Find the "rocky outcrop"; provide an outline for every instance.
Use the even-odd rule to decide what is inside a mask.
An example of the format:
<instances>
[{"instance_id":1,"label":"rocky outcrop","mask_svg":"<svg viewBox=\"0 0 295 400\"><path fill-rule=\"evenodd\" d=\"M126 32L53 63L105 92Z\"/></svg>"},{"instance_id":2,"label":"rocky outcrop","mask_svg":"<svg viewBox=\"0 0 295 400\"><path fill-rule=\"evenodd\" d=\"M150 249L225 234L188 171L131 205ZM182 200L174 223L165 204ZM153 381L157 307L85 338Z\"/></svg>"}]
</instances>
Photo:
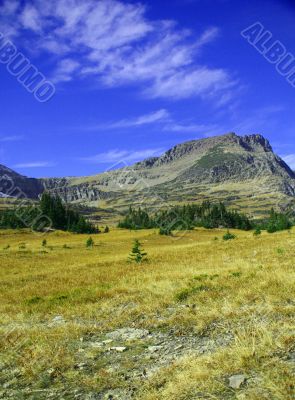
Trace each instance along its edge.
<instances>
[{"instance_id":1,"label":"rocky outcrop","mask_svg":"<svg viewBox=\"0 0 295 400\"><path fill-rule=\"evenodd\" d=\"M44 188L42 183L40 180L23 176L8 168L0 164L0 197L10 197L22 199L25 198L38 199L39 194L43 192Z\"/></svg>"}]
</instances>

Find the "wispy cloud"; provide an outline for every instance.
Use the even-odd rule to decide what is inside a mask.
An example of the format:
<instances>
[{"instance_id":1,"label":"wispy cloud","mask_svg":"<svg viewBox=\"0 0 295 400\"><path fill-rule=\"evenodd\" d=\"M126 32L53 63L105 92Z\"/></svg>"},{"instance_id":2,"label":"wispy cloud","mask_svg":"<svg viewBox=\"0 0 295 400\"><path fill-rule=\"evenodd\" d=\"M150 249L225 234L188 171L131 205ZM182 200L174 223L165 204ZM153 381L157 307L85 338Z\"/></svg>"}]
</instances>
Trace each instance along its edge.
<instances>
[{"instance_id":1,"label":"wispy cloud","mask_svg":"<svg viewBox=\"0 0 295 400\"><path fill-rule=\"evenodd\" d=\"M55 71L53 78L52 76L52 80L56 83L62 81L68 81L72 80L73 77L75 72L79 69L80 64L76 61L69 58L70 59L63 59L59 64Z\"/></svg>"},{"instance_id":2,"label":"wispy cloud","mask_svg":"<svg viewBox=\"0 0 295 400\"><path fill-rule=\"evenodd\" d=\"M122 150L114 149L104 153L100 153L92 156L79 158L79 160L90 163L99 164L108 164L121 162L124 163L131 163L135 162L151 157L158 156L163 153L164 150L160 148L156 148L154 149L148 149L132 151L126 150Z\"/></svg>"},{"instance_id":3,"label":"wispy cloud","mask_svg":"<svg viewBox=\"0 0 295 400\"><path fill-rule=\"evenodd\" d=\"M218 125L214 124L199 124L194 122L180 121L176 121L169 111L165 109L162 109L157 111L139 116L126 119L99 124L95 124L83 127L84 130L92 131L101 130L109 130L129 128L136 128L141 127L147 125L155 125L159 131L170 132L189 133L200 134L204 135L215 134L220 131Z\"/></svg>"},{"instance_id":4,"label":"wispy cloud","mask_svg":"<svg viewBox=\"0 0 295 400\"><path fill-rule=\"evenodd\" d=\"M56 165L56 164L52 162L46 161L37 161L35 162L19 163L14 165L13 168L21 168L19 169L26 168L35 168L52 167Z\"/></svg>"},{"instance_id":5,"label":"wispy cloud","mask_svg":"<svg viewBox=\"0 0 295 400\"><path fill-rule=\"evenodd\" d=\"M55 68L53 73L55 82L65 81L89 76L108 87L117 87L121 85L137 85L145 96L156 98L182 99L197 96L217 100L221 98L228 99L227 91L238 85L229 72L221 68L208 66L201 59L202 49L218 38L220 30L216 27L209 27L197 35L187 29L180 29L174 21L148 19L145 6L139 3L116 0L54 0L45 3L39 0L32 0L28 3L14 0L12 6L8 0L0 9L0 15L5 15L6 26L12 27L15 36L20 36L25 31L30 33L30 45L35 51L46 52L54 56Z\"/></svg>"},{"instance_id":6,"label":"wispy cloud","mask_svg":"<svg viewBox=\"0 0 295 400\"><path fill-rule=\"evenodd\" d=\"M10 136L0 136L0 142L14 142L19 141L24 139L24 136L22 135L14 135Z\"/></svg>"},{"instance_id":7,"label":"wispy cloud","mask_svg":"<svg viewBox=\"0 0 295 400\"><path fill-rule=\"evenodd\" d=\"M272 129L279 124L278 114L282 113L285 109L283 105L272 105L264 107L260 107L252 110L251 112L247 111L248 116L242 115L239 113L233 113L232 121L230 126L224 126L224 131L233 131L241 134L258 133L258 132L267 134L267 129Z\"/></svg>"},{"instance_id":8,"label":"wispy cloud","mask_svg":"<svg viewBox=\"0 0 295 400\"><path fill-rule=\"evenodd\" d=\"M158 98L164 98L166 97L178 100L196 96L200 96L211 97L224 89L229 89L232 85L228 73L221 69L210 69L206 67L202 67L200 68L194 68L178 71L177 71L169 76L158 77L151 86L146 89L144 93L149 97Z\"/></svg>"},{"instance_id":9,"label":"wispy cloud","mask_svg":"<svg viewBox=\"0 0 295 400\"><path fill-rule=\"evenodd\" d=\"M294 170L295 170L295 154L289 154L291 155L287 155L283 157L284 161Z\"/></svg>"},{"instance_id":10,"label":"wispy cloud","mask_svg":"<svg viewBox=\"0 0 295 400\"><path fill-rule=\"evenodd\" d=\"M191 123L182 123L173 122L173 121L164 126L163 130L169 132L190 133L200 134L204 135L208 135L212 133L216 134L220 131L220 127L217 125L212 124L212 125L201 124Z\"/></svg>"},{"instance_id":11,"label":"wispy cloud","mask_svg":"<svg viewBox=\"0 0 295 400\"><path fill-rule=\"evenodd\" d=\"M95 130L118 129L125 128L140 127L145 125L149 125L157 123L162 123L169 120L170 116L169 111L162 109L157 111L139 116L137 117L133 117L128 119L124 119L117 121L109 122L101 124L94 124L83 128L89 130Z\"/></svg>"}]
</instances>

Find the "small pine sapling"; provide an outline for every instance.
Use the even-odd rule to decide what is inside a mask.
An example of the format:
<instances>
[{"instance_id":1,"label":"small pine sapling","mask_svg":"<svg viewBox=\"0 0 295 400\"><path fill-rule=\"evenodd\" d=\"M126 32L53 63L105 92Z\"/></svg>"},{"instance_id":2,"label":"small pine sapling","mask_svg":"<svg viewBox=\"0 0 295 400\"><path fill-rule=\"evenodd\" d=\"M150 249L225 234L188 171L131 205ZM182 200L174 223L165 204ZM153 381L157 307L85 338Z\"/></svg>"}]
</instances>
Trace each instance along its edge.
<instances>
[{"instance_id":1,"label":"small pine sapling","mask_svg":"<svg viewBox=\"0 0 295 400\"><path fill-rule=\"evenodd\" d=\"M260 228L256 228L253 234L255 238L256 237L259 237L260 236L262 232Z\"/></svg>"},{"instance_id":2,"label":"small pine sapling","mask_svg":"<svg viewBox=\"0 0 295 400\"><path fill-rule=\"evenodd\" d=\"M138 264L142 262L146 259L147 253L142 249L142 245L137 238L134 242L131 252L128 259L129 261L138 263Z\"/></svg>"},{"instance_id":3,"label":"small pine sapling","mask_svg":"<svg viewBox=\"0 0 295 400\"><path fill-rule=\"evenodd\" d=\"M94 242L92 238L90 237L89 237L86 242L86 247L89 248L93 248L94 244Z\"/></svg>"},{"instance_id":4,"label":"small pine sapling","mask_svg":"<svg viewBox=\"0 0 295 400\"><path fill-rule=\"evenodd\" d=\"M223 237L223 240L227 241L231 240L236 239L236 235L233 234L228 231L227 232Z\"/></svg>"}]
</instances>

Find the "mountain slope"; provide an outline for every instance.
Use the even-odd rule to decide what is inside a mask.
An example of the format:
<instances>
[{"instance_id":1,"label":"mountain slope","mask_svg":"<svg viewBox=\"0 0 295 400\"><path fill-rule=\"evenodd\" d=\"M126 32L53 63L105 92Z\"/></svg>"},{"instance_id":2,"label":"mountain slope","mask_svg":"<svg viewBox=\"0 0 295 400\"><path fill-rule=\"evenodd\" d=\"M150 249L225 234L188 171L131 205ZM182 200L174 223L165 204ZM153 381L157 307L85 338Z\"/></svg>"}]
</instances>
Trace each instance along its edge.
<instances>
[{"instance_id":1,"label":"mountain slope","mask_svg":"<svg viewBox=\"0 0 295 400\"><path fill-rule=\"evenodd\" d=\"M192 201L201 201L206 199L221 200L234 205L238 208L249 208L255 212L269 207L287 203L295 196L295 174L282 159L275 154L269 142L262 135L253 135L241 137L233 133L225 135L187 142L176 146L169 150L161 156L151 158L122 169L88 177L61 179L48 179L41 181L46 189L63 197L65 201L83 203L89 205L122 210L130 205L141 205L153 208L170 204Z\"/></svg>"},{"instance_id":2,"label":"mountain slope","mask_svg":"<svg viewBox=\"0 0 295 400\"><path fill-rule=\"evenodd\" d=\"M154 157L124 168L88 177L36 179L26 178L4 167L0 166L0 175L5 175L11 177L17 186L21 188L28 197L36 198L45 190L62 197L65 201L107 210L113 211L117 214L131 205L156 209L170 205L189 202L198 202L209 199L216 201L222 201L237 208L249 213L261 214L271 207L286 208L295 198L295 174L281 158L276 155L267 139L260 135L252 135L241 137L233 133L225 135L187 142L177 145L159 157Z\"/></svg>"},{"instance_id":3,"label":"mountain slope","mask_svg":"<svg viewBox=\"0 0 295 400\"><path fill-rule=\"evenodd\" d=\"M40 180L23 176L8 168L0 164L0 197L5 198L10 197L22 199L23 198L37 199L39 195L44 189L42 182Z\"/></svg>"}]
</instances>

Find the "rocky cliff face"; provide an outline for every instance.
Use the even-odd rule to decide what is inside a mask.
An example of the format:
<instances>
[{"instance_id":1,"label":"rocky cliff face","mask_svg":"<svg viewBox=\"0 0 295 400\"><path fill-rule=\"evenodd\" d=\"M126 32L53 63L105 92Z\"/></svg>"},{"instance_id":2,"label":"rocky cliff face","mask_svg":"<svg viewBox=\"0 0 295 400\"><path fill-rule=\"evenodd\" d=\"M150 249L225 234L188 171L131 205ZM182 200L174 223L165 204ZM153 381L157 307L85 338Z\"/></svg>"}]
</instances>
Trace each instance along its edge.
<instances>
[{"instance_id":1,"label":"rocky cliff face","mask_svg":"<svg viewBox=\"0 0 295 400\"><path fill-rule=\"evenodd\" d=\"M91 183L86 182L82 182L78 184L72 184L73 180L70 178L50 178L40 180L45 190L53 193L57 195L67 202L80 202L78 201L86 202L90 202L108 198L112 195L105 191L100 190L100 189Z\"/></svg>"},{"instance_id":2,"label":"rocky cliff face","mask_svg":"<svg viewBox=\"0 0 295 400\"><path fill-rule=\"evenodd\" d=\"M44 190L42 182L37 179L25 177L2 165L0 165L0 197L10 197L24 199L22 198L37 199L40 194Z\"/></svg>"},{"instance_id":3,"label":"rocky cliff face","mask_svg":"<svg viewBox=\"0 0 295 400\"><path fill-rule=\"evenodd\" d=\"M273 197L277 202L295 197L295 174L281 158L276 155L267 139L260 135L252 135L241 137L233 133L225 135L196 140L177 145L160 156L147 159L132 166L94 176L78 178L54 178L37 180L26 178L14 173L14 178L30 197L36 198L44 190L57 194L66 201L99 207L102 205L107 208L120 210L132 204L154 207L159 202L172 203L194 201L209 199L220 200L230 203L231 201L241 207L248 202L257 203L259 208L263 202L268 204ZM13 175L13 171L9 170L9 174Z\"/></svg>"}]
</instances>

